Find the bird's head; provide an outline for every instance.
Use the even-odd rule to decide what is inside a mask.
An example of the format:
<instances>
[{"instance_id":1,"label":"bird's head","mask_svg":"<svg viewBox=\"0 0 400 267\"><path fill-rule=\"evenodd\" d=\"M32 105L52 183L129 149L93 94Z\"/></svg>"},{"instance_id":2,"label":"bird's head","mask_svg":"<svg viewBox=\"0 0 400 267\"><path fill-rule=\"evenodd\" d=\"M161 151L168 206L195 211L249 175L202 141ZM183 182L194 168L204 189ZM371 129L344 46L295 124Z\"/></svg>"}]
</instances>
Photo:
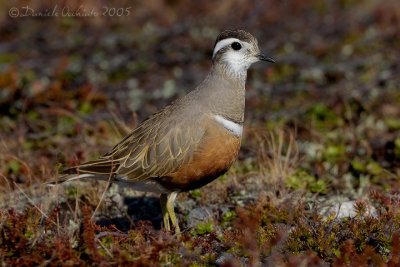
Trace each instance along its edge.
<instances>
[{"instance_id":1,"label":"bird's head","mask_svg":"<svg viewBox=\"0 0 400 267\"><path fill-rule=\"evenodd\" d=\"M214 46L212 59L214 65L220 64L231 73L236 74L245 74L248 68L254 63L258 61L276 62L271 58L260 52L258 45L257 39L247 32L242 30L224 30L217 38Z\"/></svg>"}]
</instances>

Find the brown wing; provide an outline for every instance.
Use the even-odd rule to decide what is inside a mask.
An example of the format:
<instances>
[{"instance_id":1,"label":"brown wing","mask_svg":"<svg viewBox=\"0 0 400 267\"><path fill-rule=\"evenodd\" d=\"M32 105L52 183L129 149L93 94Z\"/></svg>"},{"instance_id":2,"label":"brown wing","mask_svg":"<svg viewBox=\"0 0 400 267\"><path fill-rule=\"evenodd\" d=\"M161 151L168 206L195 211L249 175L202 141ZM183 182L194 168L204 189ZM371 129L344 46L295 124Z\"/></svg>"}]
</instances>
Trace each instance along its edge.
<instances>
[{"instance_id":1,"label":"brown wing","mask_svg":"<svg viewBox=\"0 0 400 267\"><path fill-rule=\"evenodd\" d=\"M115 173L121 176L125 176L132 180L141 180L153 177L159 177L175 171L182 165L190 161L205 132L203 125L205 119L200 115L196 115L188 119L183 116L169 116L169 110L167 109L139 125L131 134L126 137L119 143L108 153L103 156L98 160L89 162L81 165L74 172L86 173L105 174Z\"/></svg>"}]
</instances>

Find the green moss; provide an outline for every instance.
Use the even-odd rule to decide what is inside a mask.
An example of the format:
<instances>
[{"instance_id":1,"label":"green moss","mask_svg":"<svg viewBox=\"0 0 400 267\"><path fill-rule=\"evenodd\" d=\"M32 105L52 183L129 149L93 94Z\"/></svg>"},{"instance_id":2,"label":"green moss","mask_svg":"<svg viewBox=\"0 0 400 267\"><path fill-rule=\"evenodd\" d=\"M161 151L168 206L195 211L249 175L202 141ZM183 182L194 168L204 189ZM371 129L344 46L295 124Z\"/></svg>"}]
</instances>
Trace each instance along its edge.
<instances>
[{"instance_id":1,"label":"green moss","mask_svg":"<svg viewBox=\"0 0 400 267\"><path fill-rule=\"evenodd\" d=\"M270 240L276 237L276 229L275 229L272 227L260 227L257 232L257 236L256 234L258 244L262 246L262 245L272 241Z\"/></svg>"},{"instance_id":2,"label":"green moss","mask_svg":"<svg viewBox=\"0 0 400 267\"><path fill-rule=\"evenodd\" d=\"M384 121L387 126L390 130L400 130L400 119L398 118L385 118Z\"/></svg>"},{"instance_id":3,"label":"green moss","mask_svg":"<svg viewBox=\"0 0 400 267\"><path fill-rule=\"evenodd\" d=\"M358 172L363 173L366 171L366 164L362 161L358 159L354 159L351 161L351 165L354 170Z\"/></svg>"},{"instance_id":4,"label":"green moss","mask_svg":"<svg viewBox=\"0 0 400 267\"><path fill-rule=\"evenodd\" d=\"M236 217L236 212L232 211L228 210L230 211L226 211L223 215L222 218L222 222L221 222L223 226L229 225Z\"/></svg>"},{"instance_id":5,"label":"green moss","mask_svg":"<svg viewBox=\"0 0 400 267\"><path fill-rule=\"evenodd\" d=\"M371 160L366 166L366 170L369 174L374 175L378 175L382 173L383 172L383 168L376 162Z\"/></svg>"},{"instance_id":6,"label":"green moss","mask_svg":"<svg viewBox=\"0 0 400 267\"><path fill-rule=\"evenodd\" d=\"M374 176L382 174L383 170L384 170L380 165L380 164L375 161L372 160L372 159L365 161L359 159L355 159L351 161L351 166L356 172L364 174L369 174Z\"/></svg>"},{"instance_id":7,"label":"green moss","mask_svg":"<svg viewBox=\"0 0 400 267\"><path fill-rule=\"evenodd\" d=\"M327 185L325 181L323 180L312 181L308 186L309 190L313 193L317 193L324 194L327 192Z\"/></svg>"},{"instance_id":8,"label":"green moss","mask_svg":"<svg viewBox=\"0 0 400 267\"><path fill-rule=\"evenodd\" d=\"M209 266L207 264L194 262L195 263L192 263L188 266L191 267L204 267Z\"/></svg>"},{"instance_id":9,"label":"green moss","mask_svg":"<svg viewBox=\"0 0 400 267\"><path fill-rule=\"evenodd\" d=\"M304 170L299 170L295 172L292 175L288 176L285 182L287 186L296 190L302 189L303 190L308 190L313 193L322 193L322 194L327 192L327 185L326 181L317 179L315 176L313 176L306 171Z\"/></svg>"},{"instance_id":10,"label":"green moss","mask_svg":"<svg viewBox=\"0 0 400 267\"><path fill-rule=\"evenodd\" d=\"M7 166L8 167L6 167L9 173L19 174L18 173L20 172L21 167L21 163L18 161L13 159L9 161L8 160Z\"/></svg>"},{"instance_id":11,"label":"green moss","mask_svg":"<svg viewBox=\"0 0 400 267\"><path fill-rule=\"evenodd\" d=\"M198 189L196 189L191 191L190 190L189 195L191 198L199 200L200 199L202 195L202 191Z\"/></svg>"},{"instance_id":12,"label":"green moss","mask_svg":"<svg viewBox=\"0 0 400 267\"><path fill-rule=\"evenodd\" d=\"M337 144L331 144L333 145L328 145L323 151L323 159L330 162L336 162L336 161L344 159L346 150L344 145L339 145L341 144L335 145Z\"/></svg>"},{"instance_id":13,"label":"green moss","mask_svg":"<svg viewBox=\"0 0 400 267\"><path fill-rule=\"evenodd\" d=\"M75 186L67 186L65 192L66 192L66 196L71 199L76 199L74 198L78 197L78 188Z\"/></svg>"},{"instance_id":14,"label":"green moss","mask_svg":"<svg viewBox=\"0 0 400 267\"><path fill-rule=\"evenodd\" d=\"M82 114L88 114L92 112L93 110L93 105L89 102L85 101L87 102L84 102L80 105L79 110Z\"/></svg>"},{"instance_id":15,"label":"green moss","mask_svg":"<svg viewBox=\"0 0 400 267\"><path fill-rule=\"evenodd\" d=\"M311 183L315 181L315 177L311 175L307 172L303 170L299 170L287 177L287 178L285 181L286 185L292 188L297 190L300 189L305 189L309 183Z\"/></svg>"},{"instance_id":16,"label":"green moss","mask_svg":"<svg viewBox=\"0 0 400 267\"><path fill-rule=\"evenodd\" d=\"M200 235L208 234L214 231L214 227L213 222L209 221L209 222L200 223L196 225L196 227L191 230L191 234L195 236Z\"/></svg>"},{"instance_id":17,"label":"green moss","mask_svg":"<svg viewBox=\"0 0 400 267\"><path fill-rule=\"evenodd\" d=\"M181 260L182 256L181 254L173 253L160 253L160 262L162 266L175 266L180 265Z\"/></svg>"}]
</instances>

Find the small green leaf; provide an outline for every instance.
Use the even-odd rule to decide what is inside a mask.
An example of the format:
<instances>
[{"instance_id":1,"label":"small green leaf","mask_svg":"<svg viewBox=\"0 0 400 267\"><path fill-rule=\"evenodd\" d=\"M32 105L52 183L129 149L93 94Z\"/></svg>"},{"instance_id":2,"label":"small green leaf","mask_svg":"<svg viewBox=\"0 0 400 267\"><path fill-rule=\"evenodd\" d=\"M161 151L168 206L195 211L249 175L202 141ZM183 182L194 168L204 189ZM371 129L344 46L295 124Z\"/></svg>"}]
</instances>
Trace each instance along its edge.
<instances>
[{"instance_id":1,"label":"small green leaf","mask_svg":"<svg viewBox=\"0 0 400 267\"><path fill-rule=\"evenodd\" d=\"M328 161L335 161L339 160L343 158L345 154L345 147L341 145L329 145L323 152L323 154L324 158Z\"/></svg>"},{"instance_id":2,"label":"small green leaf","mask_svg":"<svg viewBox=\"0 0 400 267\"><path fill-rule=\"evenodd\" d=\"M355 159L351 161L351 166L352 166L355 171L356 169L356 171L361 173L366 171L366 164L359 160L359 159Z\"/></svg>"},{"instance_id":3,"label":"small green leaf","mask_svg":"<svg viewBox=\"0 0 400 267\"><path fill-rule=\"evenodd\" d=\"M379 175L383 170L383 168L376 162L372 161L368 163L366 167L367 172L373 175Z\"/></svg>"}]
</instances>

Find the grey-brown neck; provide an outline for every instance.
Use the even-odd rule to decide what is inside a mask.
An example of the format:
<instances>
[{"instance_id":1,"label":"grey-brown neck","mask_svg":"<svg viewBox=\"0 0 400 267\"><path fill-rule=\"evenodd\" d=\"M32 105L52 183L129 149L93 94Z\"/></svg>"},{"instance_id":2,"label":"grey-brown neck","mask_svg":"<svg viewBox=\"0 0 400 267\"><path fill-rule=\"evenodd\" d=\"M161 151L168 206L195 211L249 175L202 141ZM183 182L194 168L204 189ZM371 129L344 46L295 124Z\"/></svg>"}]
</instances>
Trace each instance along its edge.
<instances>
[{"instance_id":1,"label":"grey-brown neck","mask_svg":"<svg viewBox=\"0 0 400 267\"><path fill-rule=\"evenodd\" d=\"M219 115L238 123L243 123L245 103L245 85L247 73L246 71L240 75L238 75L228 70L226 65L217 63L213 65L208 75L198 88L197 93L202 100L201 102L204 108L215 115Z\"/></svg>"},{"instance_id":2,"label":"grey-brown neck","mask_svg":"<svg viewBox=\"0 0 400 267\"><path fill-rule=\"evenodd\" d=\"M244 68L239 71L235 71L231 69L228 63L222 62L214 62L214 63L210 72L223 78L232 82L239 88L239 87L244 89L247 77L247 68Z\"/></svg>"}]
</instances>

